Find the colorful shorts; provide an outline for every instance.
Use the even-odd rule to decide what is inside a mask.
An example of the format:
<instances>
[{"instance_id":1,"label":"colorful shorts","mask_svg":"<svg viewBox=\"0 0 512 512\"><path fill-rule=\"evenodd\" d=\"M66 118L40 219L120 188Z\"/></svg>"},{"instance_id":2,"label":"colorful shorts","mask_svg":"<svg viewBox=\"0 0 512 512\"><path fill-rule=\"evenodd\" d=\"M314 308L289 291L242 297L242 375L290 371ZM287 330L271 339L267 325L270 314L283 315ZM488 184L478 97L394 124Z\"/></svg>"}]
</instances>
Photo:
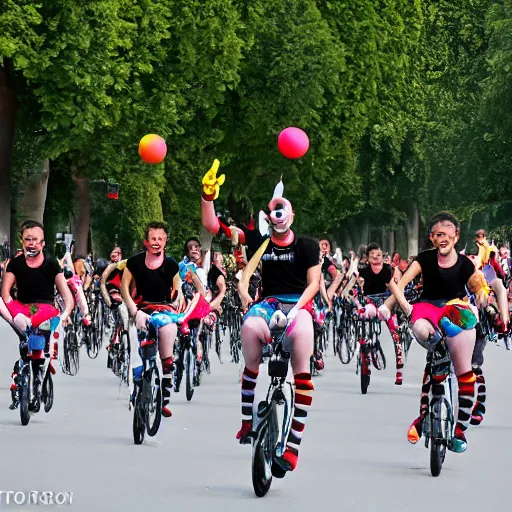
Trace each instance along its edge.
<instances>
[{"instance_id":1,"label":"colorful shorts","mask_svg":"<svg viewBox=\"0 0 512 512\"><path fill-rule=\"evenodd\" d=\"M283 296L269 297L265 298L251 306L251 307L244 316L243 321L250 317L262 317L268 325L272 316L276 310L280 310L287 314L294 306L299 299L301 295L281 295ZM309 312L314 319L315 317L315 306L313 301L311 301L301 308Z\"/></svg>"},{"instance_id":2,"label":"colorful shorts","mask_svg":"<svg viewBox=\"0 0 512 512\"><path fill-rule=\"evenodd\" d=\"M469 330L474 328L478 322L477 316L470 305L460 300L453 300L448 302L440 301L422 302L418 302L413 305L413 312L411 318L412 325L420 319L428 320L433 326L447 336L452 337L458 334L463 330Z\"/></svg>"},{"instance_id":3,"label":"colorful shorts","mask_svg":"<svg viewBox=\"0 0 512 512\"><path fill-rule=\"evenodd\" d=\"M17 300L13 300L6 305L6 306L13 319L20 313L30 319L33 327L37 327L42 323L54 317L59 316L60 312L53 305L44 303L30 304L23 304Z\"/></svg>"}]
</instances>

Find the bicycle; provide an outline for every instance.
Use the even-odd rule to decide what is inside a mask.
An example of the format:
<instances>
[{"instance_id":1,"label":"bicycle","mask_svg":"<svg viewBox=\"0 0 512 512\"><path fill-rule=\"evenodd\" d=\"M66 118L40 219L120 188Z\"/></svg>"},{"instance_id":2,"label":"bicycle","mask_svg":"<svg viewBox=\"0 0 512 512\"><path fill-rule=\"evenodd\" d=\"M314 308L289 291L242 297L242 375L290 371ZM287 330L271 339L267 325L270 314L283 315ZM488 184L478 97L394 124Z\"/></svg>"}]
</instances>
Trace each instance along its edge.
<instances>
[{"instance_id":1,"label":"bicycle","mask_svg":"<svg viewBox=\"0 0 512 512\"><path fill-rule=\"evenodd\" d=\"M158 329L153 324L150 317L147 326L147 331L138 331L139 351L143 364L142 366L135 369L133 378L135 386L131 401L132 401L134 413L133 420L133 436L135 444L142 444L146 431L149 437L155 436L158 431L161 422L162 408L162 396L160 375L157 363L158 347Z\"/></svg>"},{"instance_id":2,"label":"bicycle","mask_svg":"<svg viewBox=\"0 0 512 512\"><path fill-rule=\"evenodd\" d=\"M74 311L70 317L70 320L64 328L63 361L62 368L63 373L72 376L76 376L79 371L80 365L79 357L80 353L80 348L79 335L81 328L81 321L76 306Z\"/></svg>"},{"instance_id":3,"label":"bicycle","mask_svg":"<svg viewBox=\"0 0 512 512\"><path fill-rule=\"evenodd\" d=\"M271 330L271 341L262 351L262 362L268 357L268 373L271 378L266 399L258 404L257 412L253 416L253 430L250 435L253 442L252 449L252 481L255 494L259 497L264 497L270 488L273 476L281 478L284 472L279 465L278 460L284 453L288 436L291 428L295 396L293 385L286 381L291 351L284 347L287 320L285 314L281 311L275 311L269 324L274 326Z\"/></svg>"},{"instance_id":4,"label":"bicycle","mask_svg":"<svg viewBox=\"0 0 512 512\"><path fill-rule=\"evenodd\" d=\"M430 444L430 467L432 476L437 477L441 472L445 457L447 447L448 449L454 436L455 426L455 418L453 400L457 393L454 388L455 378L450 356L443 337L433 346L428 349L426 371L431 383L433 375L437 377L436 384L440 383L439 377L443 377L441 395L432 395L432 386L429 392L429 411L425 418L423 429L425 437L425 446L428 450Z\"/></svg>"},{"instance_id":5,"label":"bicycle","mask_svg":"<svg viewBox=\"0 0 512 512\"><path fill-rule=\"evenodd\" d=\"M182 333L180 329L178 332L178 342L175 347L175 353L179 354L175 361L174 384L174 388L175 392L179 392L183 376L185 373L186 395L187 401L191 401L194 394L195 387L200 386L200 365L197 360L197 347L196 343L199 321L194 320L189 323L190 333L186 334Z\"/></svg>"},{"instance_id":6,"label":"bicycle","mask_svg":"<svg viewBox=\"0 0 512 512\"><path fill-rule=\"evenodd\" d=\"M356 322L354 314L355 306L352 302L345 301L340 298L339 313L339 317L338 326L336 330L337 338L335 345L338 347L336 351L342 364L349 364L352 360L356 352L357 342Z\"/></svg>"},{"instance_id":7,"label":"bicycle","mask_svg":"<svg viewBox=\"0 0 512 512\"><path fill-rule=\"evenodd\" d=\"M357 322L357 331L360 347L357 357L356 375L359 374L361 383L361 393L366 395L370 383L371 369L371 362L377 370L383 370L386 366L386 360L380 342L379 337L381 333L381 324L377 317L370 319L359 318Z\"/></svg>"},{"instance_id":8,"label":"bicycle","mask_svg":"<svg viewBox=\"0 0 512 512\"><path fill-rule=\"evenodd\" d=\"M52 376L55 372L50 360L57 358L55 345L53 357L50 357L50 337L59 338L55 330L60 321L59 317L53 317L57 320L52 319L42 323L37 327L31 327L24 333L18 333L20 340L19 346L20 358L17 363L18 369L15 381L16 389L14 390L19 402L21 424L26 427L30 420L30 412L39 412L40 403L44 403L44 410L47 414L52 409L54 398L54 390ZM35 366L34 362L44 358L43 364ZM41 390L39 387L42 377L42 383ZM32 385L32 401L31 398L31 383Z\"/></svg>"}]
</instances>

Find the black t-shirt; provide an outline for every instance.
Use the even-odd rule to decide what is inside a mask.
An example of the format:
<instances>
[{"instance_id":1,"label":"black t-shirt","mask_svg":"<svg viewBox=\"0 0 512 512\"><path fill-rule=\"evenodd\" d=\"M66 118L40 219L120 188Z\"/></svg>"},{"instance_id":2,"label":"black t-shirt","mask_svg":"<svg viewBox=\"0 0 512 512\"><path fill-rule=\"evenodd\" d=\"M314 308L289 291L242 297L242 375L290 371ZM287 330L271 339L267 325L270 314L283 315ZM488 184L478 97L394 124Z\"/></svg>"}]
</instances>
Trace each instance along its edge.
<instances>
[{"instance_id":1,"label":"black t-shirt","mask_svg":"<svg viewBox=\"0 0 512 512\"><path fill-rule=\"evenodd\" d=\"M394 272L390 264L383 264L383 267L378 274L374 273L370 265L367 266L360 270L360 275L364 280L363 294L366 296L380 294L387 292L387 284L392 280Z\"/></svg>"},{"instance_id":2,"label":"black t-shirt","mask_svg":"<svg viewBox=\"0 0 512 512\"><path fill-rule=\"evenodd\" d=\"M475 271L474 265L469 258L463 255L459 254L456 264L449 268L440 268L437 260L438 250L427 250L422 252L418 255L417 260L421 267L423 282L423 290L420 298L427 300L442 300L447 301L455 299L463 299L466 295L465 286L471 276Z\"/></svg>"},{"instance_id":3,"label":"black t-shirt","mask_svg":"<svg viewBox=\"0 0 512 512\"><path fill-rule=\"evenodd\" d=\"M290 245L286 247L278 247L271 240L262 257L262 297L287 294L302 294L307 286L307 273L308 269L319 264L320 249L318 243L313 238L302 236L296 236L294 242Z\"/></svg>"},{"instance_id":4,"label":"black t-shirt","mask_svg":"<svg viewBox=\"0 0 512 512\"><path fill-rule=\"evenodd\" d=\"M329 271L330 268L334 266L336 269L335 265L332 261L332 256L330 255L323 255L322 258L322 266L321 268L326 284L330 284L333 280L331 273Z\"/></svg>"},{"instance_id":5,"label":"black t-shirt","mask_svg":"<svg viewBox=\"0 0 512 512\"><path fill-rule=\"evenodd\" d=\"M153 270L148 268L145 263L146 252L142 252L131 257L127 261L126 266L131 273L135 281L138 299L150 303L169 303L171 299L170 295L173 284L174 277L178 272L178 265L174 259L170 257L165 257L163 264L158 268Z\"/></svg>"},{"instance_id":6,"label":"black t-shirt","mask_svg":"<svg viewBox=\"0 0 512 512\"><path fill-rule=\"evenodd\" d=\"M208 285L209 289L213 292L214 296L218 295L219 291L219 289L217 285L217 279L221 276L225 277L221 270L215 265L212 265L208 273Z\"/></svg>"},{"instance_id":7,"label":"black t-shirt","mask_svg":"<svg viewBox=\"0 0 512 512\"><path fill-rule=\"evenodd\" d=\"M54 300L54 294L55 278L62 270L59 263L56 259L45 254L43 264L36 268L30 268L26 262L25 256L21 255L10 261L7 267L7 272L13 273L16 280L17 296L17 300L24 304L42 303L53 304Z\"/></svg>"}]
</instances>

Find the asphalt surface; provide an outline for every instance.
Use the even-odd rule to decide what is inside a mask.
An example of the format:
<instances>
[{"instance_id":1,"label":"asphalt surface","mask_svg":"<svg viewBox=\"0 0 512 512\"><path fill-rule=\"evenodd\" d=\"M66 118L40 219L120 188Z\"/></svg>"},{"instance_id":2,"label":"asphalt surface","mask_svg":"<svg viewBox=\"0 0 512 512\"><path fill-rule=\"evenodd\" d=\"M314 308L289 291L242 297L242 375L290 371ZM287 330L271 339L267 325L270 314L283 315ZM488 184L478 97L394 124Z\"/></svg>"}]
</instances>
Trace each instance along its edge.
<instances>
[{"instance_id":1,"label":"asphalt surface","mask_svg":"<svg viewBox=\"0 0 512 512\"><path fill-rule=\"evenodd\" d=\"M73 492L72 509L78 511L157 511L172 510L245 511L301 511L330 508L347 511L431 511L437 508L471 511L506 509L509 498L509 467L512 451L509 446L512 427L509 374L512 353L496 345L487 346L485 366L488 384L488 412L482 425L468 431L468 451L463 454L448 453L440 478L432 478L429 468L429 453L422 442L413 447L406 440L407 428L418 412L420 383L425 353L416 343L411 349L402 387L394 386L393 348L389 336L382 336L389 367L383 372L374 371L367 396L361 395L354 363L343 366L329 347L324 374L314 379L315 392L302 445L299 467L280 481L275 480L265 499L255 498L251 482L251 447L238 445L234 437L240 425L238 366L231 363L227 355L222 365L212 356L212 373L204 377L191 402L187 402L183 392L172 395L173 418L164 419L156 438L146 438L142 446L133 445L132 413L128 411L126 387L120 390L117 379L106 367L106 351L90 361L82 350L80 373L72 378L59 370L55 378L55 402L51 412L33 415L28 426L21 426L19 411L10 411L10 374L17 355L17 339L5 323L0 328L2 342L0 401L0 490ZM267 379L263 370L256 398L266 391ZM42 507L11 505L10 508L38 509ZM3 499L0 508L7 508Z\"/></svg>"}]
</instances>

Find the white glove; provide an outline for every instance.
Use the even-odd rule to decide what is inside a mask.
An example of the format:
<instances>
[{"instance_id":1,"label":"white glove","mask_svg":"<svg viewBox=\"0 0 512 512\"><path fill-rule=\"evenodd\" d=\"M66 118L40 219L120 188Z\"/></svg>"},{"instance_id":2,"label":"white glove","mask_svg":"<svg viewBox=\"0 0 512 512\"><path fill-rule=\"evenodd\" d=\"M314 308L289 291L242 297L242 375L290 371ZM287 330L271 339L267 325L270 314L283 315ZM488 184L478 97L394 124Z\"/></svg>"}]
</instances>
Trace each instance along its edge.
<instances>
[{"instance_id":1,"label":"white glove","mask_svg":"<svg viewBox=\"0 0 512 512\"><path fill-rule=\"evenodd\" d=\"M146 330L147 328L147 322L149 318L149 315L144 312L140 310L138 310L136 314L135 319L136 328L139 330Z\"/></svg>"},{"instance_id":2,"label":"white glove","mask_svg":"<svg viewBox=\"0 0 512 512\"><path fill-rule=\"evenodd\" d=\"M381 317L386 321L388 321L391 316L391 312L387 306L385 305L387 304L383 304L378 308L378 312Z\"/></svg>"},{"instance_id":3,"label":"white glove","mask_svg":"<svg viewBox=\"0 0 512 512\"><path fill-rule=\"evenodd\" d=\"M295 306L288 312L287 317L287 326L291 326L290 325L293 321L297 315L299 310Z\"/></svg>"}]
</instances>

